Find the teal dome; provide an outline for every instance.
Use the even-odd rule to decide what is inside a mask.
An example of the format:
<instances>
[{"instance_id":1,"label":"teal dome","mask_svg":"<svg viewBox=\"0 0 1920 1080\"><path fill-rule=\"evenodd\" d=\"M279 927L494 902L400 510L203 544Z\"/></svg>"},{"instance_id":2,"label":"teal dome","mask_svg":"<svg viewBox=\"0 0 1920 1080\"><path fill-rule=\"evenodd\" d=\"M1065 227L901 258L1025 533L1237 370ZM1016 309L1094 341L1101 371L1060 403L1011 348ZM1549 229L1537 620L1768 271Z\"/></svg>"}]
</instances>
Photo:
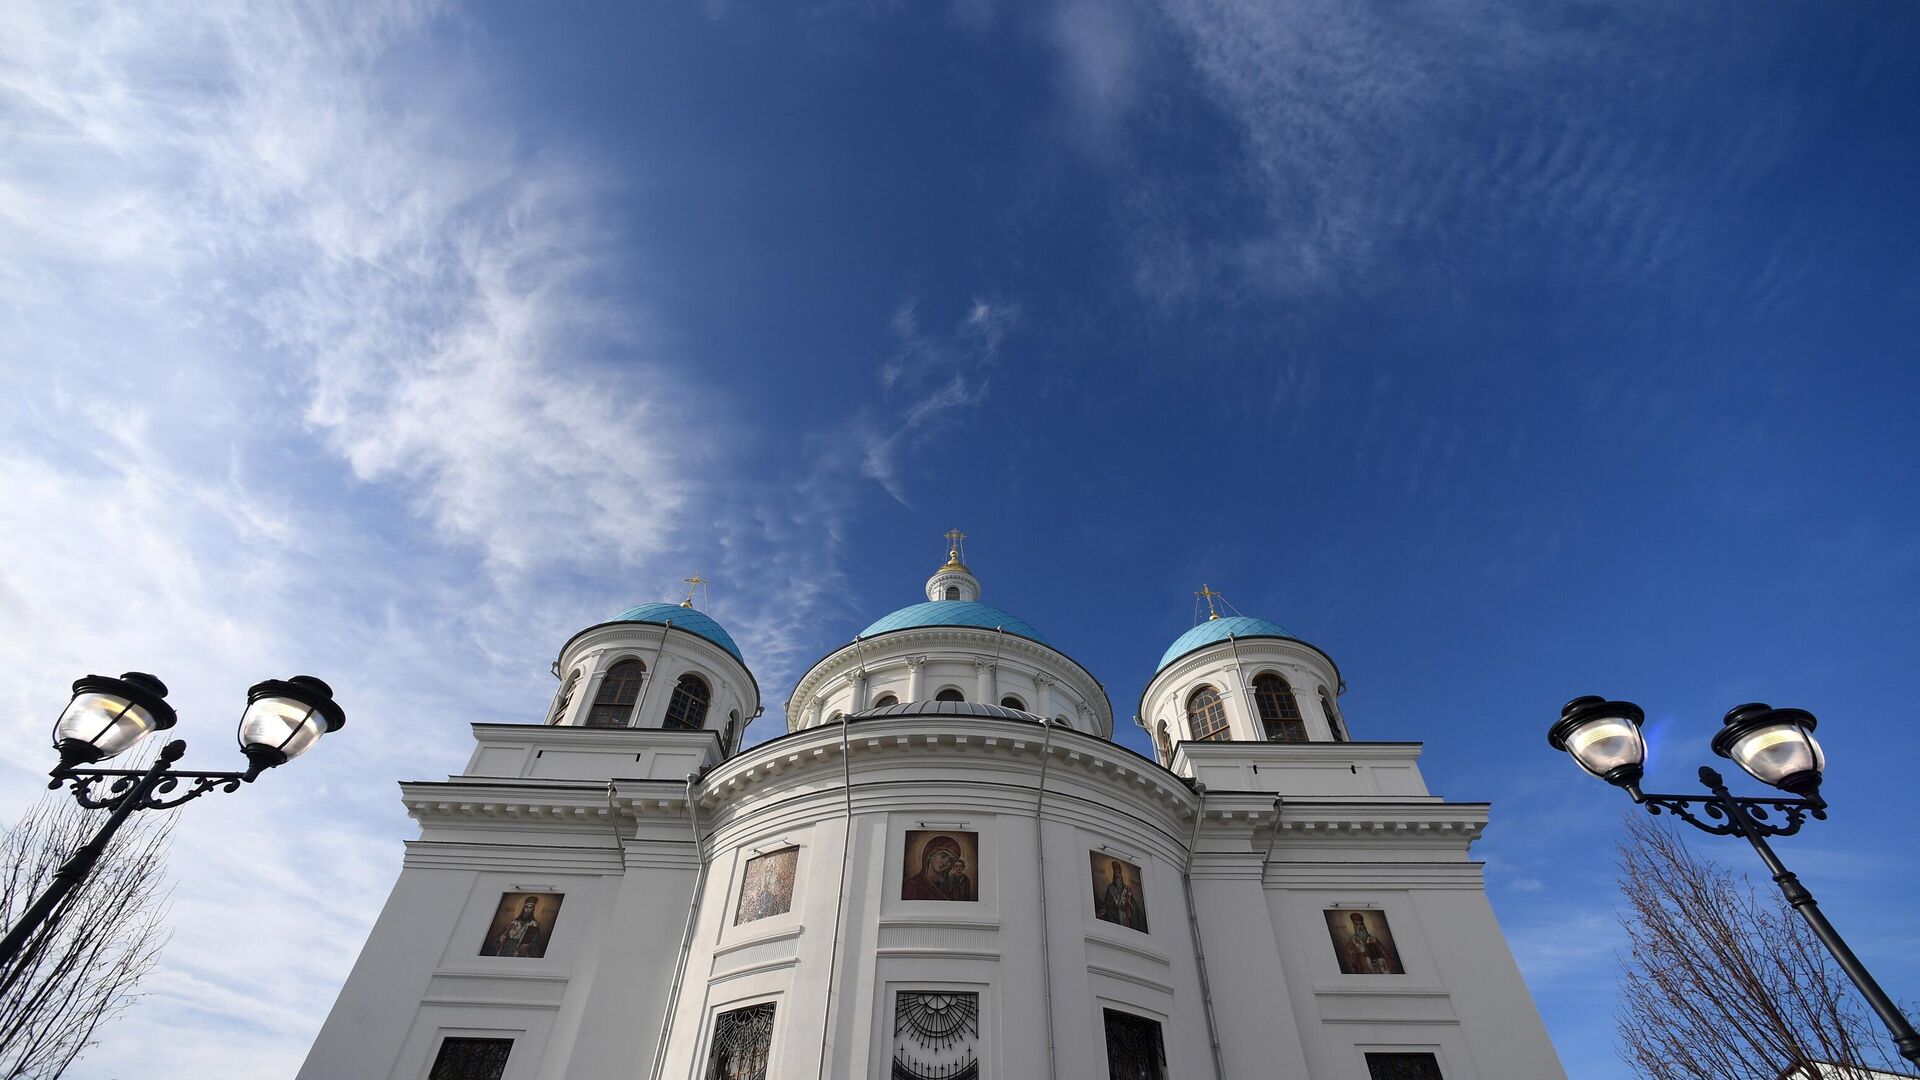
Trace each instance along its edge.
<instances>
[{"instance_id":1,"label":"teal dome","mask_svg":"<svg viewBox=\"0 0 1920 1080\"><path fill-rule=\"evenodd\" d=\"M609 618L607 622L632 622L664 625L670 623L673 628L687 631L703 638L722 648L744 665L744 659L738 647L725 629L710 617L692 608L673 603L660 602L634 606L618 612Z\"/></svg>"},{"instance_id":2,"label":"teal dome","mask_svg":"<svg viewBox=\"0 0 1920 1080\"><path fill-rule=\"evenodd\" d=\"M1156 670L1156 674L1183 656L1211 644L1226 640L1230 634L1237 639L1274 637L1299 640L1296 636L1277 624L1265 619L1241 616L1213 619L1196 625L1177 638L1164 653Z\"/></svg>"},{"instance_id":3,"label":"teal dome","mask_svg":"<svg viewBox=\"0 0 1920 1080\"><path fill-rule=\"evenodd\" d=\"M975 601L942 600L915 604L895 611L873 622L858 637L865 638L893 631L918 627L958 626L988 629L1001 628L1007 633L1044 644L1050 644L1042 633L1025 621L1001 609Z\"/></svg>"}]
</instances>

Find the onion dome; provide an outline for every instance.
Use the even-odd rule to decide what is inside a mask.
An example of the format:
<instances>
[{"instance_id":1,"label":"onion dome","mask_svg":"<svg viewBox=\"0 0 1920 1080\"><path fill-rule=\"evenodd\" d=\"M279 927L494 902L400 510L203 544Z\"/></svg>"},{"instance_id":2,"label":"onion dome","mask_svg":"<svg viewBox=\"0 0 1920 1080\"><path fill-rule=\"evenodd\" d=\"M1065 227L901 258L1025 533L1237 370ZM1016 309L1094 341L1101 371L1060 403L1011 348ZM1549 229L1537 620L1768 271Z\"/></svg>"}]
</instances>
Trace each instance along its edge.
<instances>
[{"instance_id":1,"label":"onion dome","mask_svg":"<svg viewBox=\"0 0 1920 1080\"><path fill-rule=\"evenodd\" d=\"M1164 653L1156 669L1156 674L1187 654L1231 637L1240 640L1255 638L1278 638L1299 641L1298 637L1272 621L1260 618L1241 616L1216 617L1194 626L1176 639Z\"/></svg>"},{"instance_id":2,"label":"onion dome","mask_svg":"<svg viewBox=\"0 0 1920 1080\"><path fill-rule=\"evenodd\" d=\"M744 665L744 658L731 636L720 624L705 614L685 604L658 602L629 607L611 616L607 621L669 625L674 629L683 630L703 638L725 650Z\"/></svg>"}]
</instances>

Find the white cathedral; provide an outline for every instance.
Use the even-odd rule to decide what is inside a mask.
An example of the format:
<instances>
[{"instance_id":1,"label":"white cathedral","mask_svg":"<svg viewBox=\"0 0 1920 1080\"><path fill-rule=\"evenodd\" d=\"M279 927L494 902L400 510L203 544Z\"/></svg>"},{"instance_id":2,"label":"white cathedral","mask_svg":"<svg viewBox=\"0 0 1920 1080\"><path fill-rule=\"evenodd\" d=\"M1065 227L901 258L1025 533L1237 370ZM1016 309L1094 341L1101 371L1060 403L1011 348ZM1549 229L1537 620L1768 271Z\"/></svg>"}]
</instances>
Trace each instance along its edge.
<instances>
[{"instance_id":1,"label":"white cathedral","mask_svg":"<svg viewBox=\"0 0 1920 1080\"><path fill-rule=\"evenodd\" d=\"M407 844L403 870L300 1074L301 1080L1164 1080L1564 1080L1565 1075L1494 917L1470 846L1488 822L1487 804L1448 802L1427 792L1416 743L1354 741L1336 704L1342 676L1327 654L1264 618L1210 616L1168 646L1136 709L1157 750L1153 761L1113 741L1113 710L1100 681L1027 621L984 602L952 533L949 560L926 582L925 600L885 615L813 665L786 700L786 734L742 749L743 730L761 711L760 687L727 630L688 603L638 605L577 633L559 651L560 687L544 723L472 725L476 746L461 776L400 785L421 837Z\"/></svg>"}]
</instances>

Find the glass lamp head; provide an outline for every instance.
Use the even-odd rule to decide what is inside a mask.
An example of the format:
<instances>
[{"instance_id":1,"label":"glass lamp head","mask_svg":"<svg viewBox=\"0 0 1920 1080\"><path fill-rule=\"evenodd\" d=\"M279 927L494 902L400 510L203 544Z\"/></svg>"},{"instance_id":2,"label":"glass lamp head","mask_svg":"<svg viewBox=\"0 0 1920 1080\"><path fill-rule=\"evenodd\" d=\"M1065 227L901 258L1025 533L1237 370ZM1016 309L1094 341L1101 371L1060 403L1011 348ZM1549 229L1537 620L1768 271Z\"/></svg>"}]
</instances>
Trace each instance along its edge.
<instances>
[{"instance_id":1,"label":"glass lamp head","mask_svg":"<svg viewBox=\"0 0 1920 1080\"><path fill-rule=\"evenodd\" d=\"M1711 745L1715 754L1732 760L1761 782L1816 801L1825 763L1824 752L1812 734L1818 722L1812 714L1804 710L1788 708L1776 709L1764 703L1741 704L1726 714L1722 730L1715 735Z\"/></svg>"},{"instance_id":2,"label":"glass lamp head","mask_svg":"<svg viewBox=\"0 0 1920 1080\"><path fill-rule=\"evenodd\" d=\"M286 680L266 680L249 688L248 703L239 725L238 737L242 750L256 770L278 766L310 749L322 735L344 726L344 711L333 699L331 688L323 681L312 676L298 675Z\"/></svg>"},{"instance_id":3,"label":"glass lamp head","mask_svg":"<svg viewBox=\"0 0 1920 1080\"><path fill-rule=\"evenodd\" d=\"M127 672L117 679L91 674L73 682L73 697L56 722L52 737L64 768L104 760L126 751L152 732L173 727L178 720L174 709L164 700L168 689L158 678L143 672Z\"/></svg>"},{"instance_id":4,"label":"glass lamp head","mask_svg":"<svg viewBox=\"0 0 1920 1080\"><path fill-rule=\"evenodd\" d=\"M1643 709L1631 702L1606 700L1596 694L1573 699L1564 706L1562 716L1549 730L1549 745L1569 753L1583 770L1610 783L1634 791L1643 774L1646 751L1640 728L1644 721Z\"/></svg>"}]
</instances>

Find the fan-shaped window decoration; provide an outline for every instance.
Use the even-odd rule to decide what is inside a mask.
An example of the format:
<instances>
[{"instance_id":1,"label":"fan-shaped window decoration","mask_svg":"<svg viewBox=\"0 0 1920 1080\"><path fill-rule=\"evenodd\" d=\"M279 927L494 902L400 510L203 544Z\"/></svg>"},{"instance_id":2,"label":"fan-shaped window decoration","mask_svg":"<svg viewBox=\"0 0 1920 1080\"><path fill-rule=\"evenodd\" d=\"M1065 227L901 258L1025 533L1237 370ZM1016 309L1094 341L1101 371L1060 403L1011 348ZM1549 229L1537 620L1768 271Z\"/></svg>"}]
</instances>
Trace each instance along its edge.
<instances>
[{"instance_id":1,"label":"fan-shaped window decoration","mask_svg":"<svg viewBox=\"0 0 1920 1080\"><path fill-rule=\"evenodd\" d=\"M896 1000L891 1076L897 1080L976 1080L979 1076L979 994L971 993L900 991Z\"/></svg>"},{"instance_id":2,"label":"fan-shaped window decoration","mask_svg":"<svg viewBox=\"0 0 1920 1080\"><path fill-rule=\"evenodd\" d=\"M723 1012L716 1020L706 1080L764 1080L767 1074L775 1009L773 1002Z\"/></svg>"},{"instance_id":3,"label":"fan-shaped window decoration","mask_svg":"<svg viewBox=\"0 0 1920 1080\"><path fill-rule=\"evenodd\" d=\"M873 703L872 708L878 708L896 705L899 703L897 697L890 693L880 695Z\"/></svg>"},{"instance_id":4,"label":"fan-shaped window decoration","mask_svg":"<svg viewBox=\"0 0 1920 1080\"><path fill-rule=\"evenodd\" d=\"M616 663L607 670L597 691L586 720L586 726L601 727L628 727L646 675L645 665L639 659L627 658Z\"/></svg>"},{"instance_id":5,"label":"fan-shaped window decoration","mask_svg":"<svg viewBox=\"0 0 1920 1080\"><path fill-rule=\"evenodd\" d=\"M1253 679L1254 695L1265 737L1268 741L1307 742L1306 727L1291 687L1284 678L1272 673L1264 673Z\"/></svg>"},{"instance_id":6,"label":"fan-shaped window decoration","mask_svg":"<svg viewBox=\"0 0 1920 1080\"><path fill-rule=\"evenodd\" d=\"M945 591L945 599L949 601L956 601L960 599L960 589L956 586L948 586Z\"/></svg>"},{"instance_id":7,"label":"fan-shaped window decoration","mask_svg":"<svg viewBox=\"0 0 1920 1080\"><path fill-rule=\"evenodd\" d=\"M1007 695L1001 699L1000 704L1001 707L1022 711L1026 711L1026 705L1019 697L1012 695Z\"/></svg>"},{"instance_id":8,"label":"fan-shaped window decoration","mask_svg":"<svg viewBox=\"0 0 1920 1080\"><path fill-rule=\"evenodd\" d=\"M1333 736L1338 741L1349 741L1349 737L1344 726L1344 722L1335 707L1327 688L1323 686L1318 688L1319 699Z\"/></svg>"},{"instance_id":9,"label":"fan-shaped window decoration","mask_svg":"<svg viewBox=\"0 0 1920 1080\"><path fill-rule=\"evenodd\" d=\"M964 696L960 690L949 687L938 692L935 699L936 701L947 702L961 702L965 700Z\"/></svg>"},{"instance_id":10,"label":"fan-shaped window decoration","mask_svg":"<svg viewBox=\"0 0 1920 1080\"><path fill-rule=\"evenodd\" d=\"M577 670L570 674L558 696L549 718L548 724L558 724L563 721L565 717L580 678L581 673Z\"/></svg>"},{"instance_id":11,"label":"fan-shaped window decoration","mask_svg":"<svg viewBox=\"0 0 1920 1080\"><path fill-rule=\"evenodd\" d=\"M1194 739L1198 741L1227 741L1230 737L1225 709L1218 692L1209 685L1203 685L1189 696L1186 707L1190 730Z\"/></svg>"},{"instance_id":12,"label":"fan-shaped window decoration","mask_svg":"<svg viewBox=\"0 0 1920 1080\"><path fill-rule=\"evenodd\" d=\"M710 699L711 692L706 683L695 675L685 674L678 680L669 703L663 727L671 729L699 730L703 725Z\"/></svg>"}]
</instances>

